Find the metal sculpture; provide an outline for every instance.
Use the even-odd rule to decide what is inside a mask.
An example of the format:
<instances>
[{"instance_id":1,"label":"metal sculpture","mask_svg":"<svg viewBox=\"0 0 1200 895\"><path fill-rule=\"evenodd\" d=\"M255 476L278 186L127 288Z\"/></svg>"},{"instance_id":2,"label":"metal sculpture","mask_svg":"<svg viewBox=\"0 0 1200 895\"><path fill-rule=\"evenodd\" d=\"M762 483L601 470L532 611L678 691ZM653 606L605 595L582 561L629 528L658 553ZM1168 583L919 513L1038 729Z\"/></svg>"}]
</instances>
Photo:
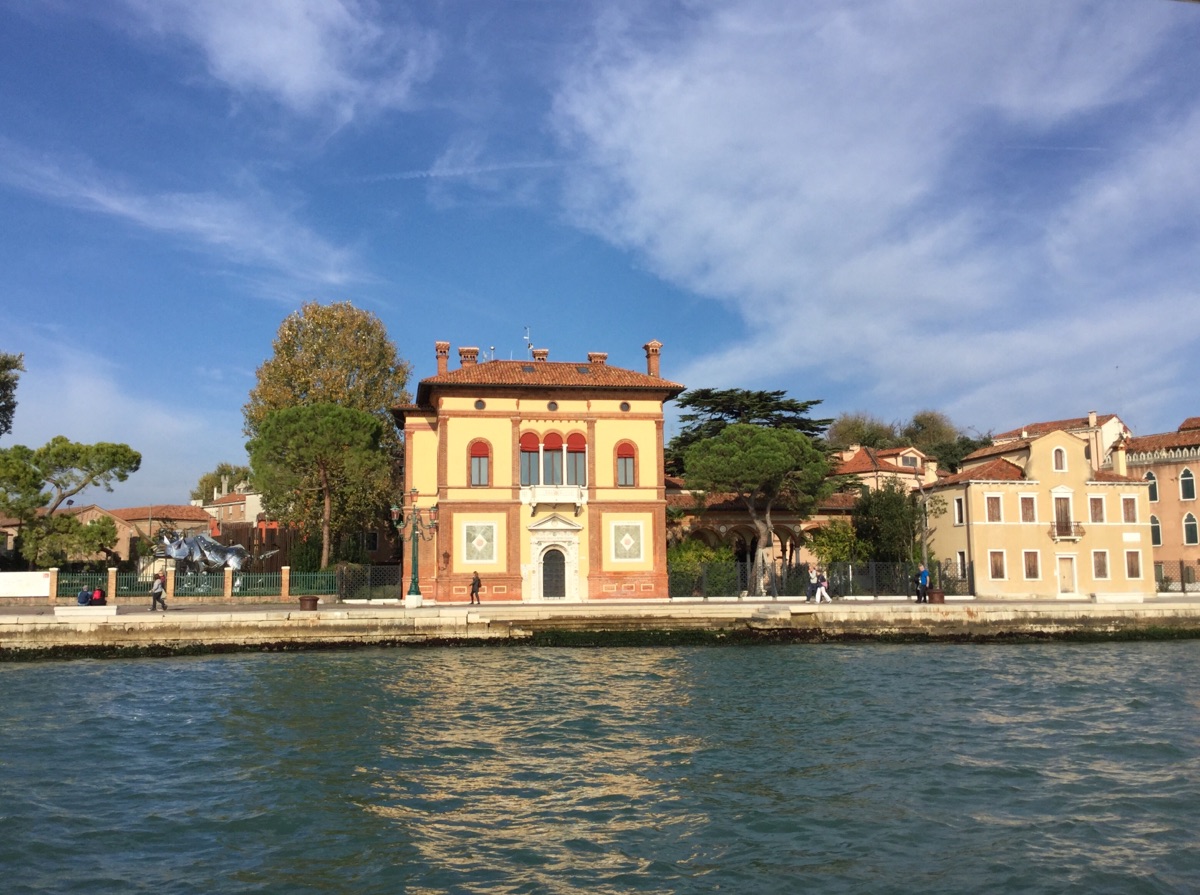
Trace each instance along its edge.
<instances>
[{"instance_id":1,"label":"metal sculpture","mask_svg":"<svg viewBox=\"0 0 1200 895\"><path fill-rule=\"evenodd\" d=\"M155 546L155 554L159 559L175 559L177 570L184 573L217 571L227 567L236 572L244 571L248 565L274 555L279 550L273 550L257 555L252 555L241 545L225 546L204 534L185 535L179 532L162 532L159 537L161 543Z\"/></svg>"}]
</instances>

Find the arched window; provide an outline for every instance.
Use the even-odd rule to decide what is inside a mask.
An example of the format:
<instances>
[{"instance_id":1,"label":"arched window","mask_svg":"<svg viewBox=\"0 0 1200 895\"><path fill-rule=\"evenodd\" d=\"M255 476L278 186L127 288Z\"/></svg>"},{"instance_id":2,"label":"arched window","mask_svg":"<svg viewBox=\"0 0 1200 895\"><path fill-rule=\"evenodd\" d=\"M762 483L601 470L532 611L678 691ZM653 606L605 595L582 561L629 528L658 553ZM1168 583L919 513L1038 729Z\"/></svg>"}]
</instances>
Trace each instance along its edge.
<instances>
[{"instance_id":1,"label":"arched window","mask_svg":"<svg viewBox=\"0 0 1200 895\"><path fill-rule=\"evenodd\" d=\"M1196 489L1194 476L1190 470L1185 468L1181 473L1179 479L1181 500L1196 500Z\"/></svg>"},{"instance_id":2,"label":"arched window","mask_svg":"<svg viewBox=\"0 0 1200 895\"><path fill-rule=\"evenodd\" d=\"M566 483L569 485L582 487L587 485L587 449L585 436L581 433L576 432L569 435L566 441Z\"/></svg>"},{"instance_id":3,"label":"arched window","mask_svg":"<svg viewBox=\"0 0 1200 895\"><path fill-rule=\"evenodd\" d=\"M616 454L617 476L617 486L622 487L636 487L636 451L634 445L628 442L622 442L617 447Z\"/></svg>"},{"instance_id":4,"label":"arched window","mask_svg":"<svg viewBox=\"0 0 1200 895\"><path fill-rule=\"evenodd\" d=\"M536 433L526 432L520 436L520 485L525 486L534 486L540 484L539 467L539 453L540 439Z\"/></svg>"},{"instance_id":5,"label":"arched window","mask_svg":"<svg viewBox=\"0 0 1200 895\"><path fill-rule=\"evenodd\" d=\"M490 448L486 441L476 441L471 444L469 451L470 463L470 484L474 487L485 487L490 485Z\"/></svg>"},{"instance_id":6,"label":"arched window","mask_svg":"<svg viewBox=\"0 0 1200 895\"><path fill-rule=\"evenodd\" d=\"M1053 466L1055 471L1066 471L1067 467L1066 452L1064 448L1059 447L1054 449L1053 456Z\"/></svg>"},{"instance_id":7,"label":"arched window","mask_svg":"<svg viewBox=\"0 0 1200 895\"><path fill-rule=\"evenodd\" d=\"M1144 479L1149 482L1149 487L1148 494L1150 502L1158 502L1158 491L1157 478L1153 472L1146 472Z\"/></svg>"},{"instance_id":8,"label":"arched window","mask_svg":"<svg viewBox=\"0 0 1200 895\"><path fill-rule=\"evenodd\" d=\"M550 486L558 486L563 484L563 440L560 434L554 433L545 434L542 445L543 467L542 484Z\"/></svg>"},{"instance_id":9,"label":"arched window","mask_svg":"<svg viewBox=\"0 0 1200 895\"><path fill-rule=\"evenodd\" d=\"M1200 532L1195 515L1189 512L1184 518L1183 524L1184 542L1187 545L1195 545L1200 544Z\"/></svg>"},{"instance_id":10,"label":"arched window","mask_svg":"<svg viewBox=\"0 0 1200 895\"><path fill-rule=\"evenodd\" d=\"M1161 526L1157 516L1151 515L1150 520L1151 540L1152 546L1157 547L1162 546L1161 530Z\"/></svg>"}]
</instances>

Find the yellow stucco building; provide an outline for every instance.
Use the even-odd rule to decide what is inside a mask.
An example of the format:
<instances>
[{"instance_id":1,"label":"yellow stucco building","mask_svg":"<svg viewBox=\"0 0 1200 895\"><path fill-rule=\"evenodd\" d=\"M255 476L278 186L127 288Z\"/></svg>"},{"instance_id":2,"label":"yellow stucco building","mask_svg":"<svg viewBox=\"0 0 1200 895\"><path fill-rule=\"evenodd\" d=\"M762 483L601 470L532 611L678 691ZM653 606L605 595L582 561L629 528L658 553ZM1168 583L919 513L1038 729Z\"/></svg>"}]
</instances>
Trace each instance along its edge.
<instances>
[{"instance_id":1,"label":"yellow stucco building","mask_svg":"<svg viewBox=\"0 0 1200 895\"><path fill-rule=\"evenodd\" d=\"M945 499L945 512L932 520L931 548L940 560L954 560L961 574L972 578L974 595L983 598L1057 598L1105 601L1138 601L1154 593L1148 484L1125 474L1125 452L1120 440L1111 451L1099 450L1090 435L1055 429L991 445L965 457L961 470L926 490ZM1109 460L1111 468L1100 468L1102 460Z\"/></svg>"},{"instance_id":2,"label":"yellow stucco building","mask_svg":"<svg viewBox=\"0 0 1200 895\"><path fill-rule=\"evenodd\" d=\"M481 600L523 601L661 598L667 597L666 532L663 462L663 404L683 391L683 386L662 378L659 369L661 342L646 343L646 373L608 366L606 353L590 353L586 362L551 362L545 349L533 349L531 360L480 360L477 348L459 348L459 368L449 369L449 342L435 343L437 374L419 382L415 402L392 411L405 437L405 510L437 507L437 524L419 544L418 579L424 601L467 602L473 573L481 576Z\"/></svg>"}]
</instances>

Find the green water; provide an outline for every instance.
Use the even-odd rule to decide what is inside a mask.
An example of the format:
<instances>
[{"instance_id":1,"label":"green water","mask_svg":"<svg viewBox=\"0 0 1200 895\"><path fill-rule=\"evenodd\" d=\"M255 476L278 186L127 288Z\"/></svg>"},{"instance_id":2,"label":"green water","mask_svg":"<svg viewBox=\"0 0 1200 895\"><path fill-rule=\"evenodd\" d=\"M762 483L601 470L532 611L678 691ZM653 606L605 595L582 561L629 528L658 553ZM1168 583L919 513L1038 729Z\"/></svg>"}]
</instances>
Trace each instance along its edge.
<instances>
[{"instance_id":1,"label":"green water","mask_svg":"<svg viewBox=\"0 0 1200 895\"><path fill-rule=\"evenodd\" d=\"M753 893L834 892L1200 892L1200 642L1147 644L979 646L800 646L646 649L473 648L0 665L0 868L5 892Z\"/></svg>"}]
</instances>

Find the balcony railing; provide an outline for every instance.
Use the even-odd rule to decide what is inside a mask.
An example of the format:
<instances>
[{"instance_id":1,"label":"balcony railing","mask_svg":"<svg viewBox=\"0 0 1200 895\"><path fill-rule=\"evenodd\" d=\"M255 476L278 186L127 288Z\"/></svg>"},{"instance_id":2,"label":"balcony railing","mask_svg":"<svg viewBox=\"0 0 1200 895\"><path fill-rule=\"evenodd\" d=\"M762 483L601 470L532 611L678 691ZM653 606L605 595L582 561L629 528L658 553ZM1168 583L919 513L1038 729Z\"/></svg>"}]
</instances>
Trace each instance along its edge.
<instances>
[{"instance_id":1,"label":"balcony railing","mask_svg":"<svg viewBox=\"0 0 1200 895\"><path fill-rule=\"evenodd\" d=\"M1051 523L1049 531L1050 537L1055 541L1071 540L1076 541L1080 540L1084 534L1084 529L1081 523L1066 521L1057 521Z\"/></svg>"},{"instance_id":2,"label":"balcony railing","mask_svg":"<svg viewBox=\"0 0 1200 895\"><path fill-rule=\"evenodd\" d=\"M570 485L562 485L556 486L539 485L521 487L521 496L522 502L531 506L533 514L536 514L539 505L573 505L575 515L579 515L587 502L587 491L585 487Z\"/></svg>"}]
</instances>

